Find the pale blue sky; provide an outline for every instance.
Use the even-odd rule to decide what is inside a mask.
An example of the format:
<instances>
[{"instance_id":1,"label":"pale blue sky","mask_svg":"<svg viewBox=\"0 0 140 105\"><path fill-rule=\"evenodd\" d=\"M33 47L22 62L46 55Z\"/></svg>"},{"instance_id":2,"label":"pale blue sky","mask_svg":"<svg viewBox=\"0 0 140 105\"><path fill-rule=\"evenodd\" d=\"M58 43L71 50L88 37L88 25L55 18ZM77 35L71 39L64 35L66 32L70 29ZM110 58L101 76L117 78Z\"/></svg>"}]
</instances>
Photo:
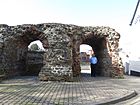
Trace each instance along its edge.
<instances>
[{"instance_id":1,"label":"pale blue sky","mask_svg":"<svg viewBox=\"0 0 140 105\"><path fill-rule=\"evenodd\" d=\"M135 44L134 43L139 43L139 29L140 25L136 25L134 24L131 28L129 25L130 22L138 0L0 0L0 24L17 25L23 24L27 24L31 23L32 24L53 22L58 23L72 24L86 26L109 26L116 29L121 35L120 46L127 50L134 49ZM132 35L136 36L133 43L132 39Z\"/></svg>"},{"instance_id":2,"label":"pale blue sky","mask_svg":"<svg viewBox=\"0 0 140 105\"><path fill-rule=\"evenodd\" d=\"M21 24L28 23L34 23L51 22L66 23L70 24L83 25L113 25L119 23L123 21L127 21L126 24L129 24L130 21L137 2L137 0L0 0L0 10L1 12L0 23L5 23L11 25Z\"/></svg>"}]
</instances>

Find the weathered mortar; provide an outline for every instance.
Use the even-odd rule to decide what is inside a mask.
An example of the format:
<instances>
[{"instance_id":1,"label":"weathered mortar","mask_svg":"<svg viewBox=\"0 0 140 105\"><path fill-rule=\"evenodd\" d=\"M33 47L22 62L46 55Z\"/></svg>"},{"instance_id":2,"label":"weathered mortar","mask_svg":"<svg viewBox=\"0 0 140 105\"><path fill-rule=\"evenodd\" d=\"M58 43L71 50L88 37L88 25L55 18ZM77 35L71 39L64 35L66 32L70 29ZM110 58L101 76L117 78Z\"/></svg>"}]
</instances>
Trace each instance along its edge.
<instances>
[{"instance_id":1,"label":"weathered mortar","mask_svg":"<svg viewBox=\"0 0 140 105\"><path fill-rule=\"evenodd\" d=\"M21 73L19 72L24 72L26 68L26 59L28 48L29 43L36 40L40 40L43 44L43 45L46 50L43 56L43 62L44 64L40 71L39 76L40 80L54 80L71 81L73 78L73 76L77 76L79 75L81 70L80 67L80 61L79 48L80 44L84 43L88 44L92 47L96 54L99 60L98 66L99 70L99 74L104 76L121 77L123 76L123 67L118 52L118 47L120 36L120 34L118 33L113 29L109 27L83 27L72 25L61 24L53 23L44 23L46 24L28 25L22 25L14 26L0 25L0 60L1 58L0 65L1 69L5 70L9 75L16 75Z\"/></svg>"}]
</instances>

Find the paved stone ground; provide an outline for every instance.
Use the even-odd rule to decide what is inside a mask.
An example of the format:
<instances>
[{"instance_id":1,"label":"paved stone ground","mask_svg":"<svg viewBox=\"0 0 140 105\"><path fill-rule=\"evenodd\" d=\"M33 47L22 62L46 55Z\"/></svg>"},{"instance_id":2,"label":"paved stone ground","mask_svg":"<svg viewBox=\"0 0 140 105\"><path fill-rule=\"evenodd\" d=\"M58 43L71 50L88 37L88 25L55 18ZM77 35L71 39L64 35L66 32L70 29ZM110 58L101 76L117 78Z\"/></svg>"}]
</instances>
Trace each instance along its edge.
<instances>
[{"instance_id":1,"label":"paved stone ground","mask_svg":"<svg viewBox=\"0 0 140 105\"><path fill-rule=\"evenodd\" d=\"M125 79L123 80L114 79L102 77L96 77L94 78L89 76L91 75L87 74L84 74L79 77L75 78L74 77L74 82L59 82L49 81L47 82L39 81L37 77L16 77L12 79L6 80L0 83L0 105L95 105L112 101L117 100L133 93L133 89L127 88L124 86L126 83ZM106 104L109 105L109 104L110 103ZM122 80L123 82L120 81Z\"/></svg>"},{"instance_id":2,"label":"paved stone ground","mask_svg":"<svg viewBox=\"0 0 140 105\"><path fill-rule=\"evenodd\" d=\"M125 76L125 79L119 80L113 80L113 83L118 84L121 86L126 88L127 89L131 89L136 91L138 95L137 96L125 101L121 102L120 102L117 104L115 105L140 105L140 76Z\"/></svg>"}]
</instances>

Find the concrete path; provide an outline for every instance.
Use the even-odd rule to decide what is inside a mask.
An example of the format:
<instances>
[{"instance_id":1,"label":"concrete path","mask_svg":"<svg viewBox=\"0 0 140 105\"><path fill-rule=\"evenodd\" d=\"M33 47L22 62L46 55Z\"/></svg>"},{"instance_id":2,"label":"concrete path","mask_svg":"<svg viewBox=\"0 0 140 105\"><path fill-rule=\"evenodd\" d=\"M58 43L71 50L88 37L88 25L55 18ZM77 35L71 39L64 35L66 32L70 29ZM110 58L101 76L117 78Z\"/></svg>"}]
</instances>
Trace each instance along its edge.
<instances>
[{"instance_id":1,"label":"concrete path","mask_svg":"<svg viewBox=\"0 0 140 105\"><path fill-rule=\"evenodd\" d=\"M120 84L119 85L126 88L127 89L135 90L136 91L138 95L128 100L120 102L117 104L114 105L140 105L140 77L138 76L125 76L125 79L121 80L116 80L118 81L114 80L112 81L116 84Z\"/></svg>"},{"instance_id":2,"label":"concrete path","mask_svg":"<svg viewBox=\"0 0 140 105\"><path fill-rule=\"evenodd\" d=\"M132 79L128 77L125 78L127 79L114 79L103 77L90 77L90 74L86 73L79 76L81 77L74 78L74 82L59 82L49 81L47 82L39 81L37 77L16 77L12 79L6 80L0 83L0 105L111 105L127 99L128 98L133 97L135 94L135 88L133 88L127 87L129 82L130 84L136 85L134 81L130 80ZM137 77L138 81L140 81L139 77L138 79Z\"/></svg>"}]
</instances>

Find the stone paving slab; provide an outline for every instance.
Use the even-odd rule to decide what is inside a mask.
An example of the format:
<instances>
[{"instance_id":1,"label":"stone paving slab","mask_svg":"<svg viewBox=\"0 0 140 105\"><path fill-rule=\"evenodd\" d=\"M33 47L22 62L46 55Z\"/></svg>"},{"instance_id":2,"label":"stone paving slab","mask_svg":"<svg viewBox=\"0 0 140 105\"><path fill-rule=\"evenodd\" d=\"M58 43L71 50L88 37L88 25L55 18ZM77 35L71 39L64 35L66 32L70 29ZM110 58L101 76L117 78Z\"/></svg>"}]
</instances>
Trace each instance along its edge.
<instances>
[{"instance_id":1,"label":"stone paving slab","mask_svg":"<svg viewBox=\"0 0 140 105\"><path fill-rule=\"evenodd\" d=\"M135 91L131 90L129 90L118 85L113 83L110 78L100 77L96 77L94 78L89 75L84 76L86 75L80 77L74 78L74 82L60 82L50 81L46 82L42 81L39 81L37 77L17 77L12 79L6 80L0 83L0 105L88 105L109 104L109 102L115 102L115 100L120 101L121 98L126 97L130 95L134 95Z\"/></svg>"}]
</instances>

